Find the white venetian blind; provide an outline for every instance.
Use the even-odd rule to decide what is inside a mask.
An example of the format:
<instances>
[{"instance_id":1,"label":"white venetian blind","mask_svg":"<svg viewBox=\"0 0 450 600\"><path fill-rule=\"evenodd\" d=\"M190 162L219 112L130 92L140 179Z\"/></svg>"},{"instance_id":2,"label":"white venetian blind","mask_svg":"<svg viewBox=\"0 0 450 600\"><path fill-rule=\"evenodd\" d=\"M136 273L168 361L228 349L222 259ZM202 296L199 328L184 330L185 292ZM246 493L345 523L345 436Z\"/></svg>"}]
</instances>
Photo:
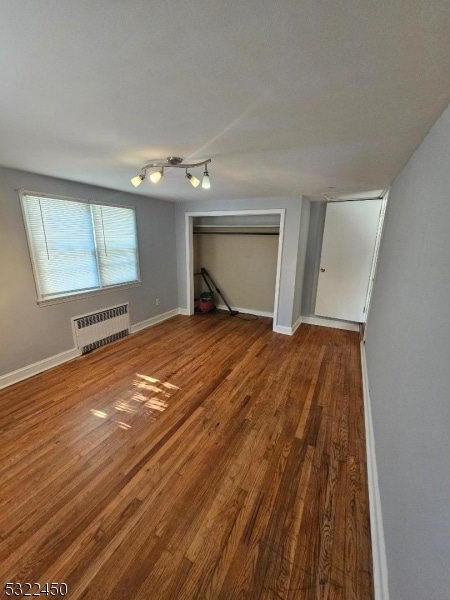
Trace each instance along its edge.
<instances>
[{"instance_id":1,"label":"white venetian blind","mask_svg":"<svg viewBox=\"0 0 450 600\"><path fill-rule=\"evenodd\" d=\"M100 279L103 287L136 281L138 277L135 215L132 209L102 205L92 205L92 212L96 238Z\"/></svg>"},{"instance_id":2,"label":"white venetian blind","mask_svg":"<svg viewBox=\"0 0 450 600\"><path fill-rule=\"evenodd\" d=\"M135 217L134 209L106 205L92 204L79 200L61 199L25 193L21 193L24 214L39 300L43 301L101 289L105 287L138 281L139 277Z\"/></svg>"},{"instance_id":3,"label":"white venetian blind","mask_svg":"<svg viewBox=\"0 0 450 600\"><path fill-rule=\"evenodd\" d=\"M24 202L29 230L29 240L31 244L40 295L43 299L96 289L99 285L96 262L95 242L92 229L89 203L32 196L24 196Z\"/></svg>"}]
</instances>

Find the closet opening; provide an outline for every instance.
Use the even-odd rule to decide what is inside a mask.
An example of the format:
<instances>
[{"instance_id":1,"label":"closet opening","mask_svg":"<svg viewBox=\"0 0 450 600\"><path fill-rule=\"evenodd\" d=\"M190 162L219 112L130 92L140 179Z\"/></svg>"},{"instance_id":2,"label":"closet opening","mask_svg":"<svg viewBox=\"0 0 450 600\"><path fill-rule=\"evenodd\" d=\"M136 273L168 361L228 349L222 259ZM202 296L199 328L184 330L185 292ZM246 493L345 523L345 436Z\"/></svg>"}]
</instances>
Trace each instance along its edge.
<instances>
[{"instance_id":1,"label":"closet opening","mask_svg":"<svg viewBox=\"0 0 450 600\"><path fill-rule=\"evenodd\" d=\"M281 256L283 240L284 218L284 209L262 211L218 211L186 213L186 237L188 314L193 314L196 306L195 300L208 291L203 277L198 275L203 267L207 270L231 308L242 314L269 317L273 319L273 329L277 326ZM220 296L215 295L215 303L218 309L229 310Z\"/></svg>"}]
</instances>

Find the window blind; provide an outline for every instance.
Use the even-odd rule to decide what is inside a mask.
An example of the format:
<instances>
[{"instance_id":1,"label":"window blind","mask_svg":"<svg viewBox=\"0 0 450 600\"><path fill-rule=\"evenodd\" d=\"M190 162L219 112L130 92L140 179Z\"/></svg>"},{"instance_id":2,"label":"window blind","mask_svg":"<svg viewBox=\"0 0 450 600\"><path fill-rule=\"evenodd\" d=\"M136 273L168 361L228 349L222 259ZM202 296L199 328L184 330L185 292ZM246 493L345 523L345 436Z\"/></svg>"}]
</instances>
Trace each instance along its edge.
<instances>
[{"instance_id":1,"label":"window blind","mask_svg":"<svg viewBox=\"0 0 450 600\"><path fill-rule=\"evenodd\" d=\"M26 193L22 193L21 197L39 300L43 301L101 289L107 287L138 281L139 275L135 215L134 209L93 203L69 199L62 199Z\"/></svg>"},{"instance_id":2,"label":"window blind","mask_svg":"<svg viewBox=\"0 0 450 600\"><path fill-rule=\"evenodd\" d=\"M138 280L136 246L136 236L134 211L126 208L96 205L91 205L97 246L99 273L101 283L104 287Z\"/></svg>"}]
</instances>

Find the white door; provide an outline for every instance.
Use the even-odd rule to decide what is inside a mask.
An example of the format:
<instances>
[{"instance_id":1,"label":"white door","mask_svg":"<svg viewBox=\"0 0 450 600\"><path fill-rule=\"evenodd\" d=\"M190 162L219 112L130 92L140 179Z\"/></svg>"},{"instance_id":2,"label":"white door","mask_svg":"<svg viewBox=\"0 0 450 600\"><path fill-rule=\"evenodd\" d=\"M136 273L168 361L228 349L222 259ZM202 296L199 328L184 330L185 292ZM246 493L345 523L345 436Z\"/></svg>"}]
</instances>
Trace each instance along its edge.
<instances>
[{"instance_id":1,"label":"white door","mask_svg":"<svg viewBox=\"0 0 450 600\"><path fill-rule=\"evenodd\" d=\"M365 201L334 202L327 205L319 276L315 310L316 315L357 322L364 322L364 313L373 258L380 218L382 200L369 200Z\"/></svg>"}]
</instances>

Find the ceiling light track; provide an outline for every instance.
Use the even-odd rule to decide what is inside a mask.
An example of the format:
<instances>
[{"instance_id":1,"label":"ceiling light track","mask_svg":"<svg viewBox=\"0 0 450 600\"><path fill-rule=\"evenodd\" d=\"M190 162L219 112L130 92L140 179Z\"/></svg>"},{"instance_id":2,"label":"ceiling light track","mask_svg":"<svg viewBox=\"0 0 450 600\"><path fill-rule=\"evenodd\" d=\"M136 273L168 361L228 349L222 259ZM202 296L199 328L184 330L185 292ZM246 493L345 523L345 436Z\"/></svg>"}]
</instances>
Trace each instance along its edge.
<instances>
[{"instance_id":1,"label":"ceiling light track","mask_svg":"<svg viewBox=\"0 0 450 600\"><path fill-rule=\"evenodd\" d=\"M209 189L211 187L209 174L207 166L211 162L211 158L202 161L189 163L183 163L183 159L179 157L171 156L164 161L154 161L149 163L142 168L140 174L132 178L131 181L134 187L138 187L147 177L147 173L149 180L153 183L158 183L163 176L166 169L173 168L178 168L185 169L186 172L185 177L190 182L193 187L198 187L201 181L194 175L188 172L187 170L204 166L204 172L202 180L202 189Z\"/></svg>"}]
</instances>

